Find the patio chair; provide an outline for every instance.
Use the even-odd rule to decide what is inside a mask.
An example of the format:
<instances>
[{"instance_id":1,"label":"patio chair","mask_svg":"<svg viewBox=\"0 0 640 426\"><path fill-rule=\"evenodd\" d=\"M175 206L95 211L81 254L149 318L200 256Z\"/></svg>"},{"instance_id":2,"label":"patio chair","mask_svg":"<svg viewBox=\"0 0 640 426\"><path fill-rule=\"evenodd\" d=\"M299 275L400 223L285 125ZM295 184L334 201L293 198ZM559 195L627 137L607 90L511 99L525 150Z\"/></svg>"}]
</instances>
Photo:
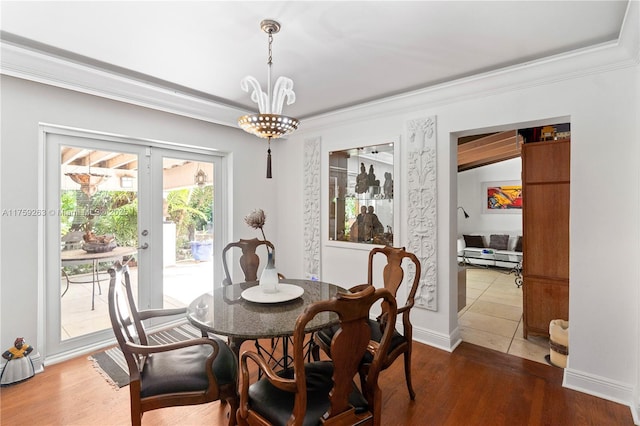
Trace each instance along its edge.
<instances>
[{"instance_id":1,"label":"patio chair","mask_svg":"<svg viewBox=\"0 0 640 426\"><path fill-rule=\"evenodd\" d=\"M201 404L219 400L228 402L230 407L229 425L235 425L235 413L238 406L237 387L237 361L235 355L223 341L206 337L167 344L150 345L143 324L143 320L164 316L184 314L186 309L158 309L138 311L136 307L131 289L128 267L117 263L109 269L110 281L108 300L110 318L113 330L128 367L130 379L129 383L131 419L132 425L140 425L144 412L166 407Z\"/></svg>"},{"instance_id":2,"label":"patio chair","mask_svg":"<svg viewBox=\"0 0 640 426\"><path fill-rule=\"evenodd\" d=\"M383 278L384 288L388 289L395 297L404 279L404 271L401 266L403 261L406 257L414 264L415 273L409 287L406 303L397 310L397 315L402 315L403 334L394 329L389 349L382 358L382 370L388 368L400 355L404 355L404 366L407 388L411 399L415 400L415 392L412 387L411 374L412 326L410 319L410 311L414 304L414 300L421 274L421 266L419 261L413 253L407 252L405 248L397 248L386 246L372 249L369 254L368 267L368 278L367 283L351 288L350 292L359 291L368 286L373 286L373 270L374 258L376 254L382 254L386 256L387 263L383 270ZM336 330L334 326L320 331L316 332L316 343L327 355L331 356L331 342ZM382 336L380 330L380 322L385 320L387 314L383 305L381 315L376 319L370 319L369 323L372 335L372 339L379 342ZM373 359L370 353L366 353L363 359L362 380L366 380L366 366L371 365Z\"/></svg>"},{"instance_id":3,"label":"patio chair","mask_svg":"<svg viewBox=\"0 0 640 426\"><path fill-rule=\"evenodd\" d=\"M368 286L355 294L339 294L331 299L314 303L308 306L298 318L295 327L293 339L293 367L278 372L274 371L260 354L246 350L240 358L240 406L237 413L238 423L253 425L303 425L338 424L379 425L381 421L381 391L377 382L379 372L382 366L383 358L391 343L393 327L383 327L378 351L371 348L378 345L370 341L369 312L372 305L381 300L387 307L387 318L392 325L395 321L396 313L395 299L387 289L376 289ZM336 313L339 321L337 334L331 343L332 360L307 362L304 355L305 337L305 326L317 316ZM360 390L354 382L354 377L358 374L362 359L367 351L372 351L372 360L368 368L366 380ZM252 384L248 363L250 358L263 373L263 377Z\"/></svg>"}]
</instances>

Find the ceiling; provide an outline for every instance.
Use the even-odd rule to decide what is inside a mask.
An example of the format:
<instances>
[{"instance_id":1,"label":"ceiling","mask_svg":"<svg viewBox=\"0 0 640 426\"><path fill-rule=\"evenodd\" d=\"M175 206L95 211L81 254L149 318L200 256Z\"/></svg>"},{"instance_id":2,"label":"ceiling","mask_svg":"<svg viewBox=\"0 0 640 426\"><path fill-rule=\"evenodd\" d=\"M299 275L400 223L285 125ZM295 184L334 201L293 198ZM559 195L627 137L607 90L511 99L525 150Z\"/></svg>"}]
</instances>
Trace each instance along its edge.
<instances>
[{"instance_id":1,"label":"ceiling","mask_svg":"<svg viewBox=\"0 0 640 426\"><path fill-rule=\"evenodd\" d=\"M160 1L102 1L68 2L4 1L0 2L2 41L33 48L152 84L170 88L177 92L252 111L258 109L240 88L240 80L247 75L254 75L266 87L267 36L258 27L264 18L277 19L283 25L273 42L273 80L281 75L293 78L297 101L285 107L283 113L302 119L338 109L470 76L616 40L620 32L628 1L513 1L355 1L286 2Z\"/></svg>"}]
</instances>

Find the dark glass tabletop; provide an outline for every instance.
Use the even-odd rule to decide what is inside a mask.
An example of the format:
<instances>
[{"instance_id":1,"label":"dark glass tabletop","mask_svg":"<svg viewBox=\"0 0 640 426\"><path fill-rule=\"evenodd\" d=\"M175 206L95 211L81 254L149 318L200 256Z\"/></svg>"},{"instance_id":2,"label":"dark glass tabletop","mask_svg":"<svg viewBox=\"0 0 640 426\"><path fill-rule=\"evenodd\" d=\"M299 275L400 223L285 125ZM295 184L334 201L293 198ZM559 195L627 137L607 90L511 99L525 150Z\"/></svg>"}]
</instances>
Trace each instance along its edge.
<instances>
[{"instance_id":1,"label":"dark glass tabletop","mask_svg":"<svg viewBox=\"0 0 640 426\"><path fill-rule=\"evenodd\" d=\"M189 305L187 315L189 321L195 326L204 331L239 339L258 339L291 336L294 330L297 318L304 310L306 306L318 301L330 299L338 293L347 293L349 291L333 284L317 281L294 279L281 279L280 283L295 285L304 289L304 293L299 297L289 301L274 303L257 303L248 301L241 297L242 292L247 289L258 285L258 282L246 282L222 287L198 297ZM306 327L306 332L313 332L337 322L337 314L330 312L325 312L317 315Z\"/></svg>"}]
</instances>

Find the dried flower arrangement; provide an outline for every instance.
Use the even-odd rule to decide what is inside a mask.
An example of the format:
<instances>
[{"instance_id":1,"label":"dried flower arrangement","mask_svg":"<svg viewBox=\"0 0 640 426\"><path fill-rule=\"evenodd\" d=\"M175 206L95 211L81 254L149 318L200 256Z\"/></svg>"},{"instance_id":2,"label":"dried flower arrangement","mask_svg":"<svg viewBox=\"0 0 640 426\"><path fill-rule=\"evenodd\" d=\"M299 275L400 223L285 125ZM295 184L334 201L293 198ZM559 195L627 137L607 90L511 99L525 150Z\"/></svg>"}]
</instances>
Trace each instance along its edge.
<instances>
[{"instance_id":1,"label":"dried flower arrangement","mask_svg":"<svg viewBox=\"0 0 640 426\"><path fill-rule=\"evenodd\" d=\"M267 241L263 228L265 224L266 220L266 215L262 209L256 209L251 213L244 218L246 224L254 229L258 229L262 232L263 240ZM275 252L268 246L270 245L265 245L268 255L268 265L266 269L270 267L272 269L274 268L273 264L274 260L273 257Z\"/></svg>"},{"instance_id":2,"label":"dried flower arrangement","mask_svg":"<svg viewBox=\"0 0 640 426\"><path fill-rule=\"evenodd\" d=\"M262 209L255 209L251 214L247 215L244 219L247 225L254 229L260 229L264 240L266 240L266 237L263 228L265 224L266 220L266 215Z\"/></svg>"}]
</instances>

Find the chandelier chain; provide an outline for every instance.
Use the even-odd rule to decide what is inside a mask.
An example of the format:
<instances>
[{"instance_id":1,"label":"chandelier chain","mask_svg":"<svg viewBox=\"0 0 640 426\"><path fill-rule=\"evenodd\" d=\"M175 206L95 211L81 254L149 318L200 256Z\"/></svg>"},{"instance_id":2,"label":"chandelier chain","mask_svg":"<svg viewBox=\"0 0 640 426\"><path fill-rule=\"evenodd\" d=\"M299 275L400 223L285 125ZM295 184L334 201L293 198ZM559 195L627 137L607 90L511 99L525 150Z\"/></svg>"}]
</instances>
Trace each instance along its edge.
<instances>
[{"instance_id":1,"label":"chandelier chain","mask_svg":"<svg viewBox=\"0 0 640 426\"><path fill-rule=\"evenodd\" d=\"M273 38L272 31L269 31L268 36L268 61L267 63L270 67L272 64L272 46Z\"/></svg>"}]
</instances>

